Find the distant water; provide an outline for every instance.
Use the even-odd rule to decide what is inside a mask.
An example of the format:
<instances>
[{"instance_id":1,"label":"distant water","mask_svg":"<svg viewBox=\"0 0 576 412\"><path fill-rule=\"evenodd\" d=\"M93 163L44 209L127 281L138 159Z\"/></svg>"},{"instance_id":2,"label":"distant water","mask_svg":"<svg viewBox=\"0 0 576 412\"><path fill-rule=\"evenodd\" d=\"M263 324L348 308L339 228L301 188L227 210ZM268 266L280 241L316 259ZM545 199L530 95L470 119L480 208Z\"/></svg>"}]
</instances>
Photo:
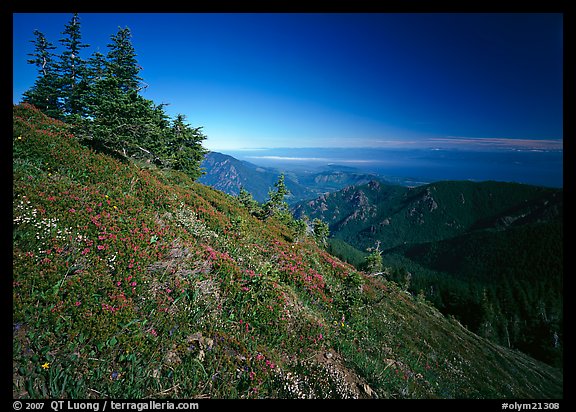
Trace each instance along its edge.
<instances>
[{"instance_id":1,"label":"distant water","mask_svg":"<svg viewBox=\"0 0 576 412\"><path fill-rule=\"evenodd\" d=\"M361 148L346 149L318 148L291 148L289 149L270 149L231 151L225 153L232 156L261 166L298 171L315 171L324 169L328 166L339 166L352 168L358 171L375 173L383 177L401 177L428 182L440 180L468 180L479 181L490 180L514 182L559 188L563 186L563 151L493 151L426 150L422 149L416 150L369 149Z\"/></svg>"}]
</instances>

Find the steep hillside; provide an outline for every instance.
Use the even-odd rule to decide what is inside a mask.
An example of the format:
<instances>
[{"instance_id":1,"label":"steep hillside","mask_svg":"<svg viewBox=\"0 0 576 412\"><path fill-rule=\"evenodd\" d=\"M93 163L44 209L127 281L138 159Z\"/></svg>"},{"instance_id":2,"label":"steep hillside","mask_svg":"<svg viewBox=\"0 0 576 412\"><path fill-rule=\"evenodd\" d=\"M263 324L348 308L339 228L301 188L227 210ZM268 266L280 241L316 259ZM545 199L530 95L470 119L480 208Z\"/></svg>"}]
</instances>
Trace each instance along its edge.
<instances>
[{"instance_id":1,"label":"steep hillside","mask_svg":"<svg viewBox=\"0 0 576 412\"><path fill-rule=\"evenodd\" d=\"M555 221L512 226L505 230L489 230L475 231L446 240L401 246L386 251L382 256L385 267L403 267L411 272L410 291L415 294L421 293L445 314L454 316L470 329L498 343L516 348L550 364L561 366L563 357L563 226L561 221ZM403 275L391 278L402 282Z\"/></svg>"},{"instance_id":2,"label":"steep hillside","mask_svg":"<svg viewBox=\"0 0 576 412\"><path fill-rule=\"evenodd\" d=\"M15 106L13 121L13 394L15 398L491 398L562 398L563 390L562 372L518 352L509 350L473 334L423 301L413 298L394 283L367 276L328 254L309 238L296 239L292 231L273 218L262 222L243 209L233 197L192 181L182 173L112 158L81 147L65 126L28 106Z\"/></svg>"},{"instance_id":3,"label":"steep hillside","mask_svg":"<svg viewBox=\"0 0 576 412\"><path fill-rule=\"evenodd\" d=\"M306 214L312 218L320 217L329 222L332 235L330 251L361 268L366 258L366 249L379 244L383 265L389 278L406 285L413 294L421 293L445 314L454 316L472 330L501 344L523 350L541 360L557 365L562 363L563 337L563 257L563 190L500 182L458 182L444 181L411 189L377 183L349 188L297 205L296 215Z\"/></svg>"}]
</instances>

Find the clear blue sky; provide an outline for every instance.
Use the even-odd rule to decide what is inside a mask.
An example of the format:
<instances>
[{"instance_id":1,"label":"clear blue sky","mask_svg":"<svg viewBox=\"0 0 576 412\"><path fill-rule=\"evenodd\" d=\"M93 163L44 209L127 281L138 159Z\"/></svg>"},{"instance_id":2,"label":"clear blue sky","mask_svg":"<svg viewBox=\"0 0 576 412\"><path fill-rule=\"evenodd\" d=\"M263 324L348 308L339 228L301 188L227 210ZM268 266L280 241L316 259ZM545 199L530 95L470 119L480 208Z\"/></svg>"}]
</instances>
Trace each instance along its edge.
<instances>
[{"instance_id":1,"label":"clear blue sky","mask_svg":"<svg viewBox=\"0 0 576 412\"><path fill-rule=\"evenodd\" d=\"M216 150L268 147L381 147L486 149L562 149L563 129L563 20L561 14L442 14L438 13L422 14L252 14L80 13L83 41L92 47L83 50L82 57L87 59L93 51L108 52L106 46L119 27L129 27L144 81L149 85L143 96L159 103L169 103L167 110L170 115L185 113L191 126L204 126L207 149ZM25 61L32 50L33 29L39 29L57 47L71 14L46 13L42 14L16 13L13 17L13 100L16 104L35 80L36 70Z\"/></svg>"}]
</instances>

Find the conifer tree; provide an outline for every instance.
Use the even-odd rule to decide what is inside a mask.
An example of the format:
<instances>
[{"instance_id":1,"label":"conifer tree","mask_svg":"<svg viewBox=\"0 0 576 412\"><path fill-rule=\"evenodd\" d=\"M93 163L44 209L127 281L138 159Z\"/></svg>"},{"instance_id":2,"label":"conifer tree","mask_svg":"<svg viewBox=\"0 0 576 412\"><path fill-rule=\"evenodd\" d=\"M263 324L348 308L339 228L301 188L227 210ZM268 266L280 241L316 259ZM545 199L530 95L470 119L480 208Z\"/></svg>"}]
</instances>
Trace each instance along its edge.
<instances>
[{"instance_id":1,"label":"conifer tree","mask_svg":"<svg viewBox=\"0 0 576 412\"><path fill-rule=\"evenodd\" d=\"M58 79L53 51L56 47L46 39L45 35L36 29L34 32L35 40L30 40L34 45L34 52L27 55L33 57L26 62L35 65L38 71L38 76L33 86L24 93L23 102L34 105L47 115L57 119L62 119L62 114L61 103L58 98L59 94L58 85Z\"/></svg>"},{"instance_id":2,"label":"conifer tree","mask_svg":"<svg viewBox=\"0 0 576 412\"><path fill-rule=\"evenodd\" d=\"M85 112L85 94L87 90L86 69L85 61L80 56L81 50L90 46L82 43L81 29L79 15L75 13L65 28L62 34L66 36L59 41L65 48L60 57L59 71L60 89L60 96L63 100L63 108L66 116L70 117L73 122L78 120Z\"/></svg>"},{"instance_id":3,"label":"conifer tree","mask_svg":"<svg viewBox=\"0 0 576 412\"><path fill-rule=\"evenodd\" d=\"M203 174L200 165L207 151L202 145L202 141L207 137L201 132L202 127L194 128L190 127L186 122L186 117L182 114L178 114L172 123L172 130L171 135L165 145L164 151L167 152L170 166L176 170L180 170L184 172L194 179L198 178Z\"/></svg>"},{"instance_id":4,"label":"conifer tree","mask_svg":"<svg viewBox=\"0 0 576 412\"><path fill-rule=\"evenodd\" d=\"M97 82L104 79L106 73L106 69L107 63L104 55L99 51L97 51L92 54L87 63L88 70L87 71L87 75L88 83L92 85Z\"/></svg>"},{"instance_id":5,"label":"conifer tree","mask_svg":"<svg viewBox=\"0 0 576 412\"><path fill-rule=\"evenodd\" d=\"M117 79L120 90L124 92L138 92L140 89L140 83L142 79L139 74L141 68L138 64L136 58L136 53L131 41L131 32L129 28L119 28L117 33L111 37L112 43L108 44L109 51L107 55L107 64L108 76Z\"/></svg>"},{"instance_id":6,"label":"conifer tree","mask_svg":"<svg viewBox=\"0 0 576 412\"><path fill-rule=\"evenodd\" d=\"M159 148L163 146L169 132L169 122L161 106L157 106L150 100L144 98L138 94L138 86L141 79L138 75L140 69L136 61L129 29L118 29L117 34L111 36L112 43L108 44L109 51L105 60L101 53L95 53L90 60L91 66L88 76L91 80L86 102L87 108L87 116L79 132L85 140L90 141L95 148L103 148L121 153L125 156L145 158L160 163Z\"/></svg>"},{"instance_id":7,"label":"conifer tree","mask_svg":"<svg viewBox=\"0 0 576 412\"><path fill-rule=\"evenodd\" d=\"M376 241L376 247L367 249L370 254L365 257L365 263L366 269L369 273L374 274L382 272L383 266L382 252L380 249L380 241Z\"/></svg>"},{"instance_id":8,"label":"conifer tree","mask_svg":"<svg viewBox=\"0 0 576 412\"><path fill-rule=\"evenodd\" d=\"M330 233L328 224L320 219L316 217L312 222L314 237L319 244L325 245Z\"/></svg>"},{"instance_id":9,"label":"conifer tree","mask_svg":"<svg viewBox=\"0 0 576 412\"><path fill-rule=\"evenodd\" d=\"M264 218L267 218L273 215L289 210L288 206L284 199L290 192L288 190L285 184L285 177L283 173L279 177L278 181L274 184L275 190L269 190L269 199L265 202L263 206L263 210Z\"/></svg>"},{"instance_id":10,"label":"conifer tree","mask_svg":"<svg viewBox=\"0 0 576 412\"><path fill-rule=\"evenodd\" d=\"M179 115L172 121L164 110L164 104L157 105L139 94L143 84L129 28L119 28L117 33L111 36L111 43L107 45L109 50L106 56L99 52L94 52L87 62L80 58L81 49L89 46L82 43L79 18L77 12L65 27L64 36L60 41L64 48L59 64L54 62L53 46L40 31L35 31L35 49L28 62L37 65L39 76L33 87L24 94L24 101L38 107L48 115L72 123L75 136L95 149L134 158L142 158L162 166L183 171L195 180L203 174L200 166L206 152L201 142L206 138L200 127L194 128L187 124L183 115Z\"/></svg>"},{"instance_id":11,"label":"conifer tree","mask_svg":"<svg viewBox=\"0 0 576 412\"><path fill-rule=\"evenodd\" d=\"M257 201L253 198L252 194L243 187L241 187L239 191L238 197L238 201L245 207L246 207L251 214L258 214L260 211L260 206Z\"/></svg>"}]
</instances>

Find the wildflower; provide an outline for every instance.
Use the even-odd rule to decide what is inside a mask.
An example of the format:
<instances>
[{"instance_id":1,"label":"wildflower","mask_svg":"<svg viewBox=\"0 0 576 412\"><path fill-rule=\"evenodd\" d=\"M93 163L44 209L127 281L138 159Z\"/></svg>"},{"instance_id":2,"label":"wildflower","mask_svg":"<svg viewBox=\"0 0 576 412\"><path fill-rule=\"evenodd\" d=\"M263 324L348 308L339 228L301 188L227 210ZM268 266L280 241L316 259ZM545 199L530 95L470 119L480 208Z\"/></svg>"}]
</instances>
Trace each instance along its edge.
<instances>
[{"instance_id":1,"label":"wildflower","mask_svg":"<svg viewBox=\"0 0 576 412\"><path fill-rule=\"evenodd\" d=\"M274 369L275 368L275 364L271 361L270 360L266 360L266 364L270 369Z\"/></svg>"},{"instance_id":2,"label":"wildflower","mask_svg":"<svg viewBox=\"0 0 576 412\"><path fill-rule=\"evenodd\" d=\"M22 136L18 136L17 139L18 140L22 140Z\"/></svg>"},{"instance_id":3,"label":"wildflower","mask_svg":"<svg viewBox=\"0 0 576 412\"><path fill-rule=\"evenodd\" d=\"M48 362L46 362L40 366L44 369L49 369L50 365L50 363Z\"/></svg>"}]
</instances>

